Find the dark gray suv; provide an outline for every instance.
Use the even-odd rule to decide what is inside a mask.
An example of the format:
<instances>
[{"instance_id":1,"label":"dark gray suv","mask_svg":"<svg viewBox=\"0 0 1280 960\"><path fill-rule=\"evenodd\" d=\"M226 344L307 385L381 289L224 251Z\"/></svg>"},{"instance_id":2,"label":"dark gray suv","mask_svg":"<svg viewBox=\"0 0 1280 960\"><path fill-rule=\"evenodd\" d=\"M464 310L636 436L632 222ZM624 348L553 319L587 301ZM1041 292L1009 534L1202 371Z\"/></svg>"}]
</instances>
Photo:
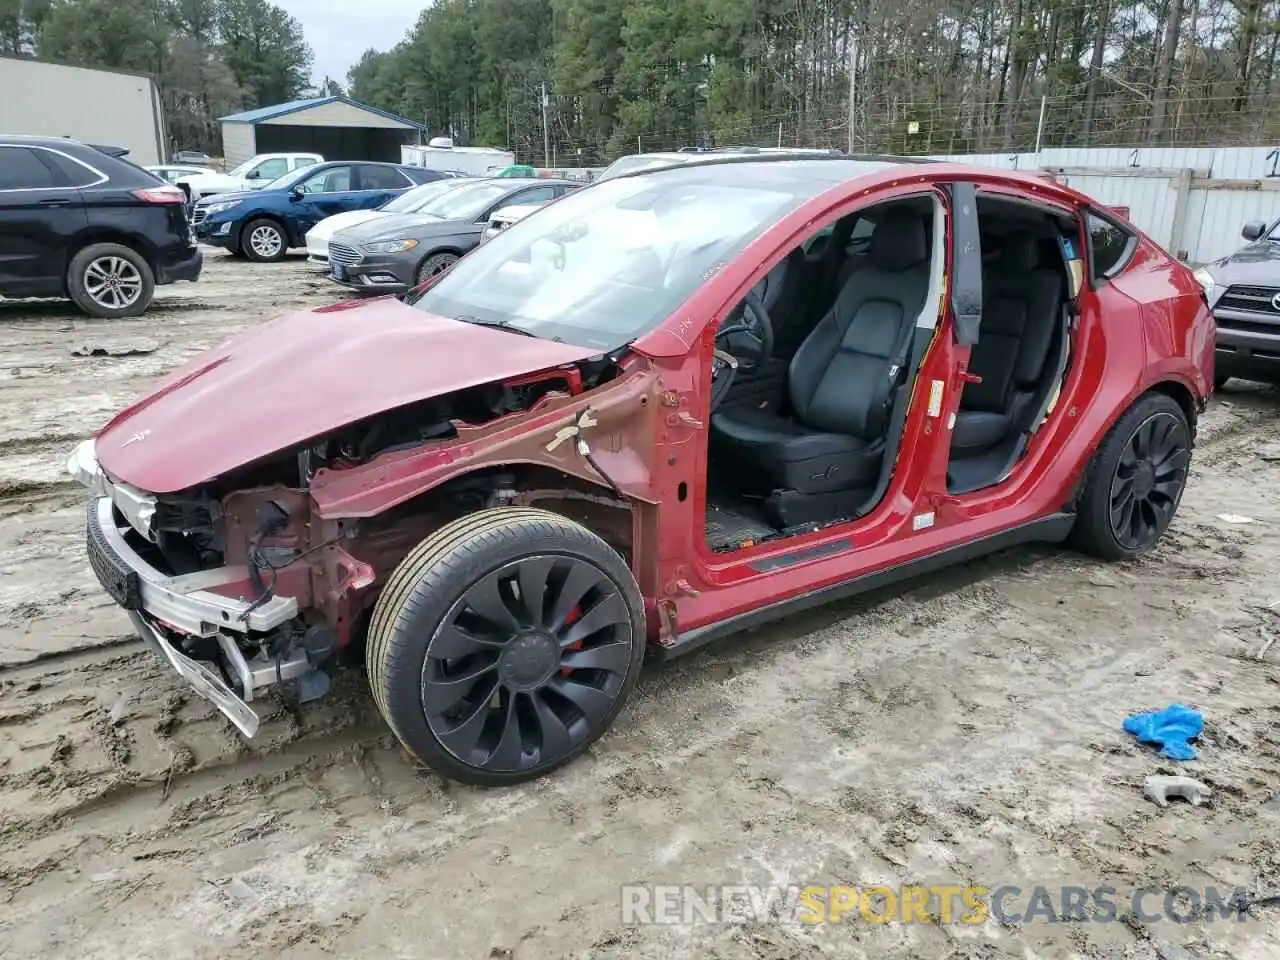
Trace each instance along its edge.
<instances>
[{"instance_id":1,"label":"dark gray suv","mask_svg":"<svg viewBox=\"0 0 1280 960\"><path fill-rule=\"evenodd\" d=\"M1217 326L1215 387L1221 387L1231 376L1280 384L1280 222L1250 221L1243 226L1242 235L1249 243L1235 252L1195 271L1214 314Z\"/></svg>"}]
</instances>

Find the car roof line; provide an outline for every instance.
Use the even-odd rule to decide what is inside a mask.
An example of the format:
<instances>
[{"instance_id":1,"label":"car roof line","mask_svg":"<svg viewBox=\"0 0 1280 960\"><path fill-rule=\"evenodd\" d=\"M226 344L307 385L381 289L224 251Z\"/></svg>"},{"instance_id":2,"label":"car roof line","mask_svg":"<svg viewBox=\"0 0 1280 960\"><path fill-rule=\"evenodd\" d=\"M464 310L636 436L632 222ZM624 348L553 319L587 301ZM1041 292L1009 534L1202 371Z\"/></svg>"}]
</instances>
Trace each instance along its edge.
<instances>
[{"instance_id":1,"label":"car roof line","mask_svg":"<svg viewBox=\"0 0 1280 960\"><path fill-rule=\"evenodd\" d=\"M677 162L619 173L610 179L713 166L743 163L778 163L804 161L814 162L843 161L883 162L905 164L934 164L942 162L931 158L874 154L851 154L841 153L819 154L783 153L760 154L718 155L707 153L698 156L707 158L694 161Z\"/></svg>"}]
</instances>

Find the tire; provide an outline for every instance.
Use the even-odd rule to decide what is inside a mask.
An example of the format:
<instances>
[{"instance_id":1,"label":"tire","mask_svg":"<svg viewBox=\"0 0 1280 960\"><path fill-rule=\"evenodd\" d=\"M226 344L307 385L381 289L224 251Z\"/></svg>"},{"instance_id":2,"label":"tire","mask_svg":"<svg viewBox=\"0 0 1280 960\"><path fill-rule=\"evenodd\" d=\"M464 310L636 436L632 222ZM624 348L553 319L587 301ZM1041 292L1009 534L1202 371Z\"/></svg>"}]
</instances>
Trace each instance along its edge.
<instances>
[{"instance_id":1,"label":"tire","mask_svg":"<svg viewBox=\"0 0 1280 960\"><path fill-rule=\"evenodd\" d=\"M278 262L284 258L288 249L288 240L285 230L277 221L265 217L249 221L242 230L240 246L245 256L253 262Z\"/></svg>"},{"instance_id":2,"label":"tire","mask_svg":"<svg viewBox=\"0 0 1280 960\"><path fill-rule=\"evenodd\" d=\"M83 312L93 317L113 319L137 316L145 312L153 300L155 288L154 273L147 259L130 247L114 243L96 243L83 248L72 257L66 275L66 285L69 296Z\"/></svg>"},{"instance_id":3,"label":"tire","mask_svg":"<svg viewBox=\"0 0 1280 960\"><path fill-rule=\"evenodd\" d=\"M415 286L420 285L432 277L447 270L460 259L459 255L448 252L437 252L426 257L419 265L415 273Z\"/></svg>"},{"instance_id":4,"label":"tire","mask_svg":"<svg viewBox=\"0 0 1280 960\"><path fill-rule=\"evenodd\" d=\"M1113 426L1097 449L1089 466L1071 538L1075 546L1104 560L1127 560L1153 549L1174 517L1184 491L1190 463L1191 433L1186 415L1178 403L1164 394L1148 393L1141 396Z\"/></svg>"},{"instance_id":5,"label":"tire","mask_svg":"<svg viewBox=\"0 0 1280 960\"><path fill-rule=\"evenodd\" d=\"M646 640L644 605L639 589L622 557L591 531L553 512L507 507L482 510L442 527L413 549L390 576L373 610L365 655L373 698L398 740L419 760L445 777L480 786L510 785L538 778L571 761L607 731L638 681ZM526 588L519 593L510 588L513 580Z\"/></svg>"}]
</instances>

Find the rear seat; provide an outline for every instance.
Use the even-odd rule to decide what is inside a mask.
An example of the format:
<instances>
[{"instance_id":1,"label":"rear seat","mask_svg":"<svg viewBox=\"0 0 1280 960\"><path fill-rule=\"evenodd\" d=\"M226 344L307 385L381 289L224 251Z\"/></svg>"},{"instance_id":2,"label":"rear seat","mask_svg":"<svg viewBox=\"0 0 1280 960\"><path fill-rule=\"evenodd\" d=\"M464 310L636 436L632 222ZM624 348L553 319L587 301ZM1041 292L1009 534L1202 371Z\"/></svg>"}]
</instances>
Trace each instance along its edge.
<instances>
[{"instance_id":1,"label":"rear seat","mask_svg":"<svg viewBox=\"0 0 1280 960\"><path fill-rule=\"evenodd\" d=\"M972 351L968 369L983 381L965 386L953 431L952 454L958 458L977 454L999 445L1007 436L1027 430L1027 408L1034 399L1046 365L1063 305L1063 272L1041 264L1038 239L1028 231L1014 231L1003 236L998 259L984 273L984 301L979 340Z\"/></svg>"}]
</instances>

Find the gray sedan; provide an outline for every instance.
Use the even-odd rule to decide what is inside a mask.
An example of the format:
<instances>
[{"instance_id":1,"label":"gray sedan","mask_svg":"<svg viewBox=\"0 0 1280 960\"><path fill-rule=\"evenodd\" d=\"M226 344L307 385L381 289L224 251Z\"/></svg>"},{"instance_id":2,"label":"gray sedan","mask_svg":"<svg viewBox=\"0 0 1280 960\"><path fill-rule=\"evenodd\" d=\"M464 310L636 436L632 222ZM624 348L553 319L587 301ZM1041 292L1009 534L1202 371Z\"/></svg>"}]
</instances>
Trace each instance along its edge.
<instances>
[{"instance_id":1,"label":"gray sedan","mask_svg":"<svg viewBox=\"0 0 1280 960\"><path fill-rule=\"evenodd\" d=\"M386 216L337 231L329 242L330 279L352 289L379 294L404 292L447 269L462 256L479 245L490 215L507 206L546 203L583 186L579 183L563 180L542 179L492 178L452 190L414 213Z\"/></svg>"}]
</instances>

